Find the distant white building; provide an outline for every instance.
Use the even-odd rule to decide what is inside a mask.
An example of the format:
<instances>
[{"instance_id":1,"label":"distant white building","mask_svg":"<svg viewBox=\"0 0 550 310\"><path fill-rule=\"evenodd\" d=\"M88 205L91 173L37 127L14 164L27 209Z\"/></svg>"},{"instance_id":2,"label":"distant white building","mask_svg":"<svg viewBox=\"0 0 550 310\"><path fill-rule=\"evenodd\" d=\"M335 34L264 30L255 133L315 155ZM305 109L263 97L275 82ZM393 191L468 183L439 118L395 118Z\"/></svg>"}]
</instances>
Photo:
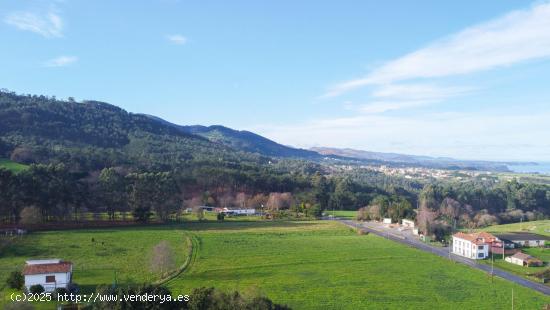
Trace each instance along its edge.
<instances>
[{"instance_id":1,"label":"distant white building","mask_svg":"<svg viewBox=\"0 0 550 310\"><path fill-rule=\"evenodd\" d=\"M46 292L51 292L58 288L67 288L72 279L72 272L73 266L71 262L65 261L58 259L44 259L40 260L28 260L23 270L23 274L25 278L25 286L28 290L31 286L39 284L43 286Z\"/></svg>"},{"instance_id":2,"label":"distant white building","mask_svg":"<svg viewBox=\"0 0 550 310\"><path fill-rule=\"evenodd\" d=\"M386 224L392 224L392 219L390 218L383 218L383 223Z\"/></svg>"},{"instance_id":3,"label":"distant white building","mask_svg":"<svg viewBox=\"0 0 550 310\"><path fill-rule=\"evenodd\" d=\"M252 208L246 209L232 209L224 208L222 211L223 213L235 215L252 215L256 214L256 210Z\"/></svg>"},{"instance_id":4,"label":"distant white building","mask_svg":"<svg viewBox=\"0 0 550 310\"><path fill-rule=\"evenodd\" d=\"M453 235L452 246L452 251L454 254L473 259L484 259L488 257L490 248L493 242L494 242L498 239L489 233L483 232L467 234L460 232Z\"/></svg>"},{"instance_id":5,"label":"distant white building","mask_svg":"<svg viewBox=\"0 0 550 310\"><path fill-rule=\"evenodd\" d=\"M413 220L406 219L402 219L402 225L409 228L415 228L415 224Z\"/></svg>"},{"instance_id":6,"label":"distant white building","mask_svg":"<svg viewBox=\"0 0 550 310\"><path fill-rule=\"evenodd\" d=\"M527 254L520 252L518 252L511 256L505 258L505 261L510 262L510 263L522 266L542 266L543 262L540 260Z\"/></svg>"}]
</instances>

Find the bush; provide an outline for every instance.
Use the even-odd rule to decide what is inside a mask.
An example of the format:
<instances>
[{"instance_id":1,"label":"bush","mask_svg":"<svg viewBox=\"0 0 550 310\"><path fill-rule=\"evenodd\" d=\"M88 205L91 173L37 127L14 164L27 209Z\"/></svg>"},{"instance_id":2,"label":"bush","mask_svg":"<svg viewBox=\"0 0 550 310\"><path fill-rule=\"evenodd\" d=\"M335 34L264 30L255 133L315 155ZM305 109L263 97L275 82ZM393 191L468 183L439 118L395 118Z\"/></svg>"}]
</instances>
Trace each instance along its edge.
<instances>
[{"instance_id":1,"label":"bush","mask_svg":"<svg viewBox=\"0 0 550 310\"><path fill-rule=\"evenodd\" d=\"M56 288L53 295L53 298L56 299L58 295L62 295L69 294L69 290L68 290L65 288Z\"/></svg>"},{"instance_id":2,"label":"bush","mask_svg":"<svg viewBox=\"0 0 550 310\"><path fill-rule=\"evenodd\" d=\"M33 294L39 294L44 292L45 290L43 286L39 284L35 284L30 287L29 292Z\"/></svg>"},{"instance_id":3,"label":"bush","mask_svg":"<svg viewBox=\"0 0 550 310\"><path fill-rule=\"evenodd\" d=\"M24 278L21 272L17 271L12 271L8 277L6 281L6 282L10 288L17 289L22 289L24 284Z\"/></svg>"},{"instance_id":4,"label":"bush","mask_svg":"<svg viewBox=\"0 0 550 310\"><path fill-rule=\"evenodd\" d=\"M220 221L224 221L225 215L225 213L221 212L217 214L217 220Z\"/></svg>"},{"instance_id":5,"label":"bush","mask_svg":"<svg viewBox=\"0 0 550 310\"><path fill-rule=\"evenodd\" d=\"M67 287L68 292L74 294L78 294L80 291L80 289L77 283L69 283Z\"/></svg>"}]
</instances>

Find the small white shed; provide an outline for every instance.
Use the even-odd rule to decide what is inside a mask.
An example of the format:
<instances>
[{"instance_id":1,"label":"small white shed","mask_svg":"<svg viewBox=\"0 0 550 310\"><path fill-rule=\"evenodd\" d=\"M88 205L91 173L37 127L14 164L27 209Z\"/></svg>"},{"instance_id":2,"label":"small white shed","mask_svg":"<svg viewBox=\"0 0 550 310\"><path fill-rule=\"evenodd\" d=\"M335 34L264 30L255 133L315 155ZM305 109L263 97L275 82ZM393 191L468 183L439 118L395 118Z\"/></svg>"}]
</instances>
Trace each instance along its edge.
<instances>
[{"instance_id":1,"label":"small white shed","mask_svg":"<svg viewBox=\"0 0 550 310\"><path fill-rule=\"evenodd\" d=\"M392 219L390 218L383 218L383 223L386 224L392 224Z\"/></svg>"},{"instance_id":2,"label":"small white shed","mask_svg":"<svg viewBox=\"0 0 550 310\"><path fill-rule=\"evenodd\" d=\"M413 220L406 219L402 219L402 224L404 227L413 228L415 227L415 224Z\"/></svg>"},{"instance_id":3,"label":"small white shed","mask_svg":"<svg viewBox=\"0 0 550 310\"><path fill-rule=\"evenodd\" d=\"M25 279L25 286L28 290L32 286L38 284L43 286L46 292L52 292L57 288L67 288L72 279L72 272L73 266L71 262L65 261L58 259L43 259L39 260L28 260L23 270L23 274Z\"/></svg>"}]
</instances>

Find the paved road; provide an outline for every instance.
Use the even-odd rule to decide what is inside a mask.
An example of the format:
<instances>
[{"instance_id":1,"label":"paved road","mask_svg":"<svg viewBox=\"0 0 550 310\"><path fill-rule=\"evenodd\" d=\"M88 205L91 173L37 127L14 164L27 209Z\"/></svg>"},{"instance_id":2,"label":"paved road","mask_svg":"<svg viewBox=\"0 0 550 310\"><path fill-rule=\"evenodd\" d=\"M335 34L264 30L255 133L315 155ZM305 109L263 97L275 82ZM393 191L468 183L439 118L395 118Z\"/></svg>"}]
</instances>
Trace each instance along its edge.
<instances>
[{"instance_id":1,"label":"paved road","mask_svg":"<svg viewBox=\"0 0 550 310\"><path fill-rule=\"evenodd\" d=\"M449 254L449 247L437 247L429 245L404 232L395 231L394 229L386 228L379 224L366 222L357 222L355 221L335 218L332 220L336 220L350 227L363 229L369 232L394 241L411 246L418 249L435 254L486 272L491 273L491 266L478 263L474 260L453 254ZM534 282L495 267L492 273L497 276L508 280L523 286L536 290L546 295L550 295L550 287L543 284Z\"/></svg>"}]
</instances>

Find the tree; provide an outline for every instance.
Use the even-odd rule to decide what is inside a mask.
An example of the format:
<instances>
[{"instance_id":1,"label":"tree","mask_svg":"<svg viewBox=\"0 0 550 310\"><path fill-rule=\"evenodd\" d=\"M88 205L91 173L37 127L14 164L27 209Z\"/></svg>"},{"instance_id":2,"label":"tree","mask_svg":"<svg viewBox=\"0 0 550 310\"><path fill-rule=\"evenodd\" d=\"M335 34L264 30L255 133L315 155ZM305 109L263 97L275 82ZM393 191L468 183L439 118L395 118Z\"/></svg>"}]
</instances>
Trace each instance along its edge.
<instances>
[{"instance_id":1,"label":"tree","mask_svg":"<svg viewBox=\"0 0 550 310\"><path fill-rule=\"evenodd\" d=\"M147 222L153 214L151 211L155 199L154 188L156 186L154 183L155 179L152 173L144 173L140 174L136 173L132 173L127 176L130 182L129 191L129 201L133 210L132 212L135 219L140 222Z\"/></svg>"},{"instance_id":2,"label":"tree","mask_svg":"<svg viewBox=\"0 0 550 310\"><path fill-rule=\"evenodd\" d=\"M175 269L175 258L174 253L170 245L167 241L162 241L152 248L152 253L150 265L151 271L156 272L154 273L164 274L169 271Z\"/></svg>"},{"instance_id":3,"label":"tree","mask_svg":"<svg viewBox=\"0 0 550 310\"><path fill-rule=\"evenodd\" d=\"M204 208L203 210L202 206L196 206L193 208L193 212L197 218L198 221L200 221L204 220L205 217L204 212Z\"/></svg>"},{"instance_id":4,"label":"tree","mask_svg":"<svg viewBox=\"0 0 550 310\"><path fill-rule=\"evenodd\" d=\"M106 208L110 220L114 220L116 211L126 211L127 200L126 183L126 179L113 168L104 168L99 175L99 185L104 204Z\"/></svg>"},{"instance_id":5,"label":"tree","mask_svg":"<svg viewBox=\"0 0 550 310\"><path fill-rule=\"evenodd\" d=\"M32 206L30 207L26 207L21 210L20 215L20 219L19 223L26 225L33 224L37 224L41 222L42 220L42 216L40 210L36 207Z\"/></svg>"},{"instance_id":6,"label":"tree","mask_svg":"<svg viewBox=\"0 0 550 310\"><path fill-rule=\"evenodd\" d=\"M11 288L16 289L22 289L24 284L24 278L21 272L17 271L12 271L6 280L7 285Z\"/></svg>"}]
</instances>

